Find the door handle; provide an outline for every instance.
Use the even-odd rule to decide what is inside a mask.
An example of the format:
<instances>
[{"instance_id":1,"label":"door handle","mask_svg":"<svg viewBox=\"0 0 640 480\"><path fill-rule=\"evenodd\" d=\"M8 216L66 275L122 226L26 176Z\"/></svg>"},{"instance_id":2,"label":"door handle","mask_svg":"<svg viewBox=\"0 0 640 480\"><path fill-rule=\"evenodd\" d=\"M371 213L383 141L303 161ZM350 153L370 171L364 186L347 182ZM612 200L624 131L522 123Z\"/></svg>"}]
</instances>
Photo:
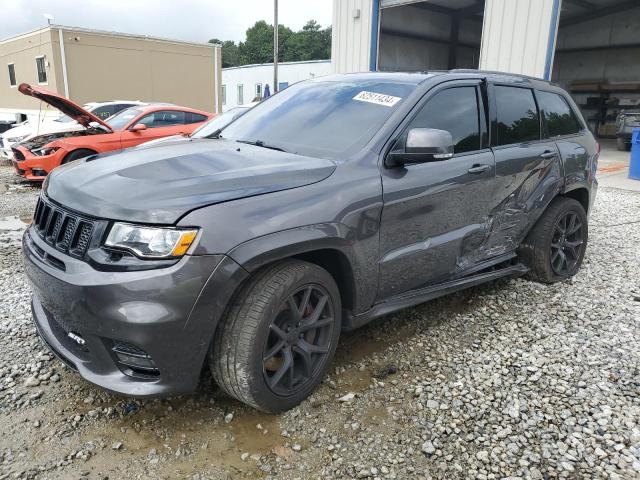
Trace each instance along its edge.
<instances>
[{"instance_id":1,"label":"door handle","mask_svg":"<svg viewBox=\"0 0 640 480\"><path fill-rule=\"evenodd\" d=\"M491 168L490 165L486 164L475 164L470 168L468 169L468 173L471 174L478 174L483 173L487 171Z\"/></svg>"},{"instance_id":2,"label":"door handle","mask_svg":"<svg viewBox=\"0 0 640 480\"><path fill-rule=\"evenodd\" d=\"M540 154L540 158L547 159L549 159L557 157L558 153L557 152L548 150Z\"/></svg>"}]
</instances>

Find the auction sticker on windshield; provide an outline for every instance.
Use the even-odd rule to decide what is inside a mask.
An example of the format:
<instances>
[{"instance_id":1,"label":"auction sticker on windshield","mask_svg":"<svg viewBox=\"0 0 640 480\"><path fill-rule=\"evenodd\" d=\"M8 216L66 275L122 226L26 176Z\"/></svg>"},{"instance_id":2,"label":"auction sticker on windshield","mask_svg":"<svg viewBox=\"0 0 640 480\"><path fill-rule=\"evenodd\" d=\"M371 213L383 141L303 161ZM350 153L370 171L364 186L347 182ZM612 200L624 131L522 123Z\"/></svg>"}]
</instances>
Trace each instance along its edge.
<instances>
[{"instance_id":1,"label":"auction sticker on windshield","mask_svg":"<svg viewBox=\"0 0 640 480\"><path fill-rule=\"evenodd\" d=\"M354 100L381 105L388 107L392 107L402 99L399 97L372 92L362 91L352 98Z\"/></svg>"}]
</instances>

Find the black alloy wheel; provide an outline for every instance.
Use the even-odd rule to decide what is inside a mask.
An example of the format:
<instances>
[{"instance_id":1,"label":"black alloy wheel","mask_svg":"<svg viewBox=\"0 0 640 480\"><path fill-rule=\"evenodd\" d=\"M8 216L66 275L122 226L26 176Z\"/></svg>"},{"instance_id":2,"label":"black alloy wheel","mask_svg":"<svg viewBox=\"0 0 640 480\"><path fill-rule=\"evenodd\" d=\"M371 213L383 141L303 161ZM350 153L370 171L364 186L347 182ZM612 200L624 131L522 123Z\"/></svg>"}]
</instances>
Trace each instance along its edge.
<instances>
[{"instance_id":1,"label":"black alloy wheel","mask_svg":"<svg viewBox=\"0 0 640 480\"><path fill-rule=\"evenodd\" d=\"M583 230L583 224L577 213L573 211L569 211L563 216L559 218L555 225L551 245L551 266L555 274L561 276L566 276L573 273L581 256L584 243Z\"/></svg>"},{"instance_id":2,"label":"black alloy wheel","mask_svg":"<svg viewBox=\"0 0 640 480\"><path fill-rule=\"evenodd\" d=\"M296 259L288 259L266 266L253 274L237 293L223 318L211 344L210 363L215 382L229 395L264 412L281 412L293 407L306 399L322 381L335 353L342 327L342 311L341 296L335 280L329 272L318 265Z\"/></svg>"},{"instance_id":3,"label":"black alloy wheel","mask_svg":"<svg viewBox=\"0 0 640 480\"><path fill-rule=\"evenodd\" d=\"M307 383L316 377L318 370L322 369L326 359L329 354L334 325L334 306L328 292L320 285L313 284L302 287L287 298L269 326L269 333L263 352L263 373L269 389L279 396L291 396L305 387Z\"/></svg>"}]
</instances>

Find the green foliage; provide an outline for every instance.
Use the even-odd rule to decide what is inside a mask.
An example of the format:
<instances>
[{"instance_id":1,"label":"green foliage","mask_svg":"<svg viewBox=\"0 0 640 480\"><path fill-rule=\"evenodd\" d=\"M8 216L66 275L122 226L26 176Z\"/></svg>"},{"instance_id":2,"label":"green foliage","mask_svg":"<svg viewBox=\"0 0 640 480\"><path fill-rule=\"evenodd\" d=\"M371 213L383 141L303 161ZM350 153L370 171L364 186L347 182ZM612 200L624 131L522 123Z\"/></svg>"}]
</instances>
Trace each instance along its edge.
<instances>
[{"instance_id":1,"label":"green foliage","mask_svg":"<svg viewBox=\"0 0 640 480\"><path fill-rule=\"evenodd\" d=\"M279 45L278 52L279 61L297 61L329 59L331 54L331 27L323 28L314 20L310 20L300 31L294 32L289 28L283 25L278 26ZM237 44L233 41L222 41L218 39L211 39L209 43L217 43L222 45L222 66L226 67L273 62L273 26L262 20L257 22L246 31L246 40Z\"/></svg>"}]
</instances>

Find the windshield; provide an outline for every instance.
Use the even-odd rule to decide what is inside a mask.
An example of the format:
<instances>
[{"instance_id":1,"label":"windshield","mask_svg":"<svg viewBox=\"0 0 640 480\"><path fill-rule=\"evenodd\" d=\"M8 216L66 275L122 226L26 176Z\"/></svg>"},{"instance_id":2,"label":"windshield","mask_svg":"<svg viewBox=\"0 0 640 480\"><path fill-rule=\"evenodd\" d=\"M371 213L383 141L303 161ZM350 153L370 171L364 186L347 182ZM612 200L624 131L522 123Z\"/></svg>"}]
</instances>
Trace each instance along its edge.
<instances>
[{"instance_id":1,"label":"windshield","mask_svg":"<svg viewBox=\"0 0 640 480\"><path fill-rule=\"evenodd\" d=\"M311 81L293 85L256 106L223 130L221 138L233 140L310 156L332 159L337 159L362 148L398 107L406 97L412 93L416 85L375 81L353 83L345 81Z\"/></svg>"},{"instance_id":2,"label":"windshield","mask_svg":"<svg viewBox=\"0 0 640 480\"><path fill-rule=\"evenodd\" d=\"M119 130L124 128L128 124L135 118L142 113L142 110L135 108L129 108L123 110L112 116L105 121L113 130Z\"/></svg>"},{"instance_id":3,"label":"windshield","mask_svg":"<svg viewBox=\"0 0 640 480\"><path fill-rule=\"evenodd\" d=\"M221 130L227 126L233 121L248 111L248 108L244 107L238 107L221 114L208 122L207 122L194 131L191 136L193 138L205 138Z\"/></svg>"}]
</instances>

